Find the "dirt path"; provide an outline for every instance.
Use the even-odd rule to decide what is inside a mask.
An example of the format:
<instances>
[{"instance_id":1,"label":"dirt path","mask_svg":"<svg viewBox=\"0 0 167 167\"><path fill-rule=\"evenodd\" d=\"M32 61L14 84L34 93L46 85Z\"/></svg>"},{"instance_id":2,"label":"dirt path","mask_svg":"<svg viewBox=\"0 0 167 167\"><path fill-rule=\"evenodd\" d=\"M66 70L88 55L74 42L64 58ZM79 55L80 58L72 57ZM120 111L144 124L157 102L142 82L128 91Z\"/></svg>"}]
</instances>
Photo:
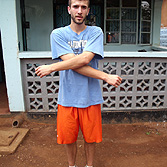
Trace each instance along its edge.
<instances>
[{"instance_id":1,"label":"dirt path","mask_svg":"<svg viewBox=\"0 0 167 167\"><path fill-rule=\"evenodd\" d=\"M97 145L94 166L97 167L167 167L167 123L163 122L164 123L149 123L127 124L116 124L112 125L108 124L103 126L103 142ZM30 129L30 131L22 143L14 154L10 155L0 155L0 167L67 167L66 155L65 150L63 145L58 145L56 142L56 126L53 124L43 124L32 122L24 122L21 127ZM78 146L77 165L80 167L84 167L85 163L85 158L84 153L83 142L81 132L78 138Z\"/></svg>"}]
</instances>

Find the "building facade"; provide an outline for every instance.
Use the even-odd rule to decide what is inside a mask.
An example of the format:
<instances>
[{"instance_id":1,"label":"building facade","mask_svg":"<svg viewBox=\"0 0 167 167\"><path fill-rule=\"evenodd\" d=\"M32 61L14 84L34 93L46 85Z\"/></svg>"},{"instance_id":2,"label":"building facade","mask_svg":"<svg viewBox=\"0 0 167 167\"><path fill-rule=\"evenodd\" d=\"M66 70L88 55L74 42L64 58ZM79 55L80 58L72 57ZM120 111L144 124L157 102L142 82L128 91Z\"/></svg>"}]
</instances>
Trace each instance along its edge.
<instances>
[{"instance_id":1,"label":"building facade","mask_svg":"<svg viewBox=\"0 0 167 167\"><path fill-rule=\"evenodd\" d=\"M101 84L104 100L102 107L103 111L138 110L146 110L167 109L167 90L166 85L167 79L167 48L160 46L160 38L161 16L162 0L148 0L144 1L140 0L98 0L91 3L91 8L89 16L87 17L86 24L91 25L96 25L101 27L104 33L104 46L105 56L104 60L100 61L99 69L109 73L120 75L123 79L121 86L117 89L103 82ZM42 0L38 1L30 0L0 0L0 25L2 41L2 46L5 70L6 82L8 93L10 112L24 111L33 112L56 112L57 108L57 95L59 84L59 73L56 72L46 77L41 79L35 75L34 70L38 65L52 63L51 57L49 37L52 30L59 27L68 25L70 22L70 17L67 12L67 1L63 0Z\"/></svg>"}]
</instances>

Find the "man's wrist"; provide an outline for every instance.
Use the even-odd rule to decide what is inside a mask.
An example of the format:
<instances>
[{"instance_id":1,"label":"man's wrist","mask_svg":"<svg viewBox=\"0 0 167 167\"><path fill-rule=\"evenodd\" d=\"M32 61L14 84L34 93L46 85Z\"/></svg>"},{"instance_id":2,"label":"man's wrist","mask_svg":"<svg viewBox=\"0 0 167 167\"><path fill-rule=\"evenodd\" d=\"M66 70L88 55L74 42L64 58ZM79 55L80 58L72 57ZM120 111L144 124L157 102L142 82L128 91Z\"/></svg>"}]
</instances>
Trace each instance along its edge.
<instances>
[{"instance_id":1,"label":"man's wrist","mask_svg":"<svg viewBox=\"0 0 167 167\"><path fill-rule=\"evenodd\" d=\"M101 79L106 82L107 82L108 76L107 72L106 74L104 71Z\"/></svg>"},{"instance_id":2,"label":"man's wrist","mask_svg":"<svg viewBox=\"0 0 167 167\"><path fill-rule=\"evenodd\" d=\"M55 64L50 64L50 73L52 73L52 72L56 71L54 65Z\"/></svg>"}]
</instances>

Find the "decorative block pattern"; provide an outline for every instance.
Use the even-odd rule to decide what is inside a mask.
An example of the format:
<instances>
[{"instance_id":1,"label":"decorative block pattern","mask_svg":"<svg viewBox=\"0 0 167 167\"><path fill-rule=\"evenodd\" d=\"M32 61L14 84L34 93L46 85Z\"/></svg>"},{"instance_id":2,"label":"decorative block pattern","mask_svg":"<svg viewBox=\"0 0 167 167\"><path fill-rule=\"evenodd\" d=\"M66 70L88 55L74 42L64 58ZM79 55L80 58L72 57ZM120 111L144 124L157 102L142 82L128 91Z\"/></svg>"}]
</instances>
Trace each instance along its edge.
<instances>
[{"instance_id":1,"label":"decorative block pattern","mask_svg":"<svg viewBox=\"0 0 167 167\"><path fill-rule=\"evenodd\" d=\"M110 74L116 74L122 77L122 83L117 89L112 86L107 84L102 81L101 83L102 91L103 89L104 102L102 105L102 111L108 111L139 110L143 110L143 109L147 110L154 109L167 108L167 90L166 86L167 78L167 59L163 58L149 58L151 59L145 58L106 58L102 60L101 59L99 69Z\"/></svg>"},{"instance_id":2,"label":"decorative block pattern","mask_svg":"<svg viewBox=\"0 0 167 167\"><path fill-rule=\"evenodd\" d=\"M59 86L59 72L56 72L52 73L49 75L42 78L41 78L35 74L35 68L36 68L40 65L53 63L53 60L49 59L43 59L45 60L37 59L24 59L22 62L23 85L24 89L25 105L27 111L30 112L56 112L57 110L57 102Z\"/></svg>"},{"instance_id":3,"label":"decorative block pattern","mask_svg":"<svg viewBox=\"0 0 167 167\"><path fill-rule=\"evenodd\" d=\"M164 109L167 108L167 59L165 58L131 58L105 58L99 62L99 70L103 71L110 74L116 74L122 77L122 81L121 85L117 88L103 81L100 81L101 85L104 102L102 105L102 111L108 111L139 110ZM43 78L39 78L35 73L35 68L40 65L53 63L53 60L49 59L22 59L22 71L24 91L26 110L29 112L57 112L57 104L59 85L59 72L55 72Z\"/></svg>"}]
</instances>

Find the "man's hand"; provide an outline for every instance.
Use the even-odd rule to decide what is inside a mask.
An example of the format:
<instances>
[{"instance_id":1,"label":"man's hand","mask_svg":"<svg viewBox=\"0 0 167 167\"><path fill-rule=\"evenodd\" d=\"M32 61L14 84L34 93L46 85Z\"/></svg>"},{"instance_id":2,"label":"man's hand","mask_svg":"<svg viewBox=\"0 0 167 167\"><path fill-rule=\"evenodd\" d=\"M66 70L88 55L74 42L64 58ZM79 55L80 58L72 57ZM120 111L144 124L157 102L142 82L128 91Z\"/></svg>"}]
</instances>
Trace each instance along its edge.
<instances>
[{"instance_id":1,"label":"man's hand","mask_svg":"<svg viewBox=\"0 0 167 167\"><path fill-rule=\"evenodd\" d=\"M40 79L41 78L45 76L48 75L52 72L51 67L51 65L44 65L37 67L35 70L36 73L39 77L40 75Z\"/></svg>"},{"instance_id":2,"label":"man's hand","mask_svg":"<svg viewBox=\"0 0 167 167\"><path fill-rule=\"evenodd\" d=\"M109 84L115 86L116 88L121 84L122 80L122 78L117 75L113 75L109 74L108 75L105 81Z\"/></svg>"}]
</instances>

